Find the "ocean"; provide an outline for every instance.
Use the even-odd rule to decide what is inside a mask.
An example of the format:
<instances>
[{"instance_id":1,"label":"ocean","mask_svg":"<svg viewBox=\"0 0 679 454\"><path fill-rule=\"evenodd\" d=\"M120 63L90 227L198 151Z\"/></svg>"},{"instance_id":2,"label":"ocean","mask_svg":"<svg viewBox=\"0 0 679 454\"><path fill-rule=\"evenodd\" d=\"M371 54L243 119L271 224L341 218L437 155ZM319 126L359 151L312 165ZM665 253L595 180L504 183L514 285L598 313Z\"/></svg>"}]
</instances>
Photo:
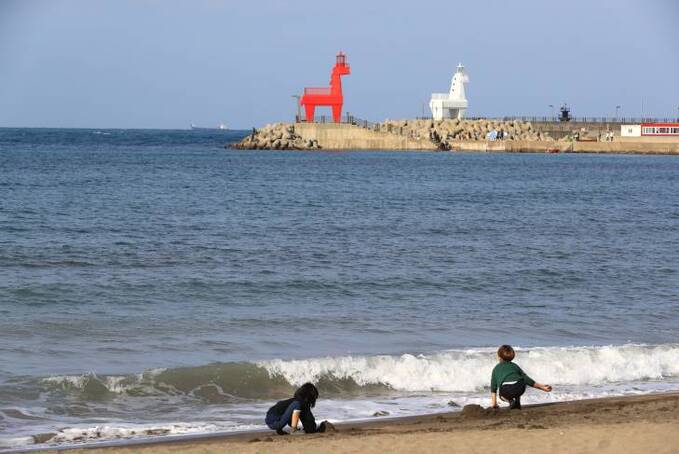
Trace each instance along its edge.
<instances>
[{"instance_id":1,"label":"ocean","mask_svg":"<svg viewBox=\"0 0 679 454\"><path fill-rule=\"evenodd\" d=\"M317 382L321 394L315 416L337 421L449 411L470 403L488 404L490 376L498 344L510 343L518 348L516 362L537 381L555 386L551 394L528 390L525 404L679 389L679 158L668 156L390 152L306 152L236 151L223 148L248 132L211 131L46 129L0 129L0 448L11 448L262 428L265 410L306 381Z\"/></svg>"}]
</instances>

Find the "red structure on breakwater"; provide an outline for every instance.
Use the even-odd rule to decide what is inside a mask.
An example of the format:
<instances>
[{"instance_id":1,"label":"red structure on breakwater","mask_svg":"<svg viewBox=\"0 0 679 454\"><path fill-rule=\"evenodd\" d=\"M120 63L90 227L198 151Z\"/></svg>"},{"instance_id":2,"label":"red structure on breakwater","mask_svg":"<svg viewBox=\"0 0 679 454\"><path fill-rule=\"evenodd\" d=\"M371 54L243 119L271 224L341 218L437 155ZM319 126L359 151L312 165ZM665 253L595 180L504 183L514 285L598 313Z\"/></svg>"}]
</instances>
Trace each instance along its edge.
<instances>
[{"instance_id":1,"label":"red structure on breakwater","mask_svg":"<svg viewBox=\"0 0 679 454\"><path fill-rule=\"evenodd\" d=\"M679 136L679 123L641 123L641 136Z\"/></svg>"},{"instance_id":2,"label":"red structure on breakwater","mask_svg":"<svg viewBox=\"0 0 679 454\"><path fill-rule=\"evenodd\" d=\"M341 81L341 76L350 75L350 67L346 62L346 55L340 51L336 57L336 63L332 70L330 82L330 87L316 88L304 88L304 94L300 100L300 105L305 106L306 122L314 122L315 108L318 106L330 106L332 110L333 119L335 123L340 123L343 103L343 97Z\"/></svg>"}]
</instances>

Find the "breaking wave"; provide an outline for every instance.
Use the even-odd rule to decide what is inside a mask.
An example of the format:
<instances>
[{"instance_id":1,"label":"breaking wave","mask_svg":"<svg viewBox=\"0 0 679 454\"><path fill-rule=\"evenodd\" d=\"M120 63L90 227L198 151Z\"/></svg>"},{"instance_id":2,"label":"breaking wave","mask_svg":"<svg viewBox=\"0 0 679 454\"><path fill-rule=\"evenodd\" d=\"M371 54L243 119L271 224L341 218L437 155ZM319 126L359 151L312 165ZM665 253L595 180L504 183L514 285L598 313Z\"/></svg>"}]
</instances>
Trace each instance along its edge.
<instances>
[{"instance_id":1,"label":"breaking wave","mask_svg":"<svg viewBox=\"0 0 679 454\"><path fill-rule=\"evenodd\" d=\"M148 370L138 374L122 375L83 374L17 379L0 387L0 401L20 400L24 405L0 407L0 425L19 428L7 438L0 429L0 449L39 444L57 445L133 438L241 430L262 427L262 418L272 401L291 395L296 387L307 381L317 383L323 400L334 400L334 404L318 406L324 417L342 420L386 414L400 416L449 410L470 403L486 403L490 373L496 363L494 348L451 350L428 354L323 357L307 359L217 363L200 366ZM617 346L517 348L517 362L532 378L556 386L553 393L528 393L526 403L569 400L625 394L638 394L679 389L679 344L649 345L628 345Z\"/></svg>"},{"instance_id":2,"label":"breaking wave","mask_svg":"<svg viewBox=\"0 0 679 454\"><path fill-rule=\"evenodd\" d=\"M41 384L53 391L81 392L92 398L102 398L110 394L126 394L136 396L165 394L176 395L188 395L208 401L236 401L246 399L269 399L287 395L297 386L307 381L316 382L322 394L329 397L358 395L393 391L406 392L479 392L488 386L490 373L496 362L494 349L472 349L468 350L453 350L430 354L418 354L328 357L293 360L271 360L252 363L218 363L195 367L150 370L141 374L125 376L99 376L95 374L49 377L41 380ZM523 349L518 348L516 361L530 375L537 380L555 385L593 386L616 383L662 380L679 377L679 344L666 344L657 346L635 345L589 347L550 347Z\"/></svg>"}]
</instances>

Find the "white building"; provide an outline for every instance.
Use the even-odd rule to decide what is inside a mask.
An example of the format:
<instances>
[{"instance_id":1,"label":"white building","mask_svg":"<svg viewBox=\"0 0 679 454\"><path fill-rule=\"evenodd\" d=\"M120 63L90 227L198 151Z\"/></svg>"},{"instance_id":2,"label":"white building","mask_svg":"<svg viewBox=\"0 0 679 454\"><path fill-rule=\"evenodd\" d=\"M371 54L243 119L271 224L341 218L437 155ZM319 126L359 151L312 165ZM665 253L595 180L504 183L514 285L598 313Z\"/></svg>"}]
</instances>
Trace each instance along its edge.
<instances>
[{"instance_id":1,"label":"white building","mask_svg":"<svg viewBox=\"0 0 679 454\"><path fill-rule=\"evenodd\" d=\"M453 118L462 119L468 106L468 102L466 98L465 89L465 84L469 82L469 78L464 69L464 66L460 63L457 67L457 69L451 80L451 85L449 93L433 93L429 104L432 114L434 120L441 120L445 118Z\"/></svg>"},{"instance_id":2,"label":"white building","mask_svg":"<svg viewBox=\"0 0 679 454\"><path fill-rule=\"evenodd\" d=\"M621 137L640 137L641 135L641 125L639 124L632 124L630 125L620 125L621 131L620 133Z\"/></svg>"}]
</instances>

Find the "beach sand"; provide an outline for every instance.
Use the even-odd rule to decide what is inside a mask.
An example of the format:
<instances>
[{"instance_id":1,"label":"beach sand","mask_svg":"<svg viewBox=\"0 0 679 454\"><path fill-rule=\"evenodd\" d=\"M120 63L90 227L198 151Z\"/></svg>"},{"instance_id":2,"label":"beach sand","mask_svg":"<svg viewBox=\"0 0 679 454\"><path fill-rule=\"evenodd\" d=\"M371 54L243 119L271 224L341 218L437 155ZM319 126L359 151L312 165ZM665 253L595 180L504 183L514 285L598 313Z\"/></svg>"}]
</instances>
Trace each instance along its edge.
<instances>
[{"instance_id":1,"label":"beach sand","mask_svg":"<svg viewBox=\"0 0 679 454\"><path fill-rule=\"evenodd\" d=\"M398 452L418 453L435 452L462 453L504 453L508 452L549 453L679 453L679 393L660 394L585 400L525 407L519 411L468 408L463 412L374 421L357 424L338 424L336 432L310 435L300 434L281 436L262 432L188 440L152 443L65 451L76 453L90 452L98 454L149 454L172 453L203 454L227 452L234 453L375 453Z\"/></svg>"}]
</instances>

